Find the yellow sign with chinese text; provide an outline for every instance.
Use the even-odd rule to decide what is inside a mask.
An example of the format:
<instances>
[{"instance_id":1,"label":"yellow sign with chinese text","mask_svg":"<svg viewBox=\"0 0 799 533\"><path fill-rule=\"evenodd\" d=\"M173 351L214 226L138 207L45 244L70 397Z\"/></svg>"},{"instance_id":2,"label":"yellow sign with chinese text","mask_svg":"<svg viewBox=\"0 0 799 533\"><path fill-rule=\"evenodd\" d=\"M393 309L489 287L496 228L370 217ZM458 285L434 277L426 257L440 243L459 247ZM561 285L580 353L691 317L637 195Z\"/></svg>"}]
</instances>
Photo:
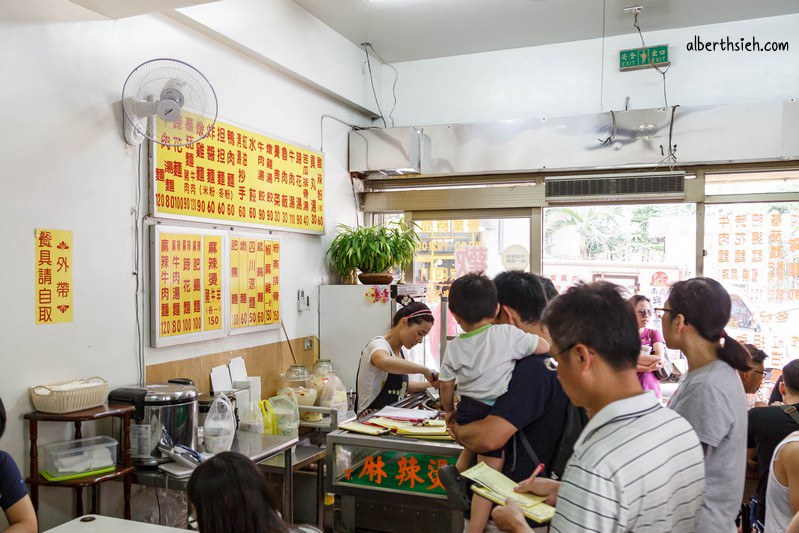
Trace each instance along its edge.
<instances>
[{"instance_id":1,"label":"yellow sign with chinese text","mask_svg":"<svg viewBox=\"0 0 799 533\"><path fill-rule=\"evenodd\" d=\"M205 331L222 329L222 302L222 281L222 251L223 242L221 236L204 235L203 239L205 271L204 297L205 313Z\"/></svg>"},{"instance_id":2,"label":"yellow sign with chinese text","mask_svg":"<svg viewBox=\"0 0 799 533\"><path fill-rule=\"evenodd\" d=\"M233 235L230 240L230 325L231 329L278 324L280 319L279 303L280 273L280 241Z\"/></svg>"},{"instance_id":3,"label":"yellow sign with chinese text","mask_svg":"<svg viewBox=\"0 0 799 533\"><path fill-rule=\"evenodd\" d=\"M154 148L154 180L153 215L194 220L227 220L242 225L319 234L324 233L324 202L323 157L321 153L217 121L207 137L189 146L175 147L156 144ZM191 113L184 112L182 118L175 122L165 142L197 136L197 125Z\"/></svg>"},{"instance_id":4,"label":"yellow sign with chinese text","mask_svg":"<svg viewBox=\"0 0 799 533\"><path fill-rule=\"evenodd\" d=\"M72 231L66 230L36 229L35 236L35 264L34 268L35 290L35 301L36 324L60 323L73 322L72 241Z\"/></svg>"},{"instance_id":5,"label":"yellow sign with chinese text","mask_svg":"<svg viewBox=\"0 0 799 533\"><path fill-rule=\"evenodd\" d=\"M203 331L202 302L204 294L202 289L203 243L203 236L198 234L161 233L159 241L159 287L160 301L159 330L162 337L187 334Z\"/></svg>"}]
</instances>

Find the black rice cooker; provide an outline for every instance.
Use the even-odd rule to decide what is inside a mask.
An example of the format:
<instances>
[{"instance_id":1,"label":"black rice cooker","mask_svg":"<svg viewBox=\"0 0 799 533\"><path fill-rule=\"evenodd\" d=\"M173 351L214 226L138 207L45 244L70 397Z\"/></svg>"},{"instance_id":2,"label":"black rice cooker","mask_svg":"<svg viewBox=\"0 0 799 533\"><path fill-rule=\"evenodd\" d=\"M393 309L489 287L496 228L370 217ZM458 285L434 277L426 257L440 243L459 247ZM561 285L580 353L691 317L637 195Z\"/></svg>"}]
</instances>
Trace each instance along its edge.
<instances>
[{"instance_id":1,"label":"black rice cooker","mask_svg":"<svg viewBox=\"0 0 799 533\"><path fill-rule=\"evenodd\" d=\"M196 441L198 417L198 393L194 385L182 383L159 383L115 389L109 393L108 402L113 403L134 405L136 409L131 422L131 457L133 465L144 466L152 466L172 460L162 456L158 449L159 444L170 447L181 444L196 449Z\"/></svg>"}]
</instances>

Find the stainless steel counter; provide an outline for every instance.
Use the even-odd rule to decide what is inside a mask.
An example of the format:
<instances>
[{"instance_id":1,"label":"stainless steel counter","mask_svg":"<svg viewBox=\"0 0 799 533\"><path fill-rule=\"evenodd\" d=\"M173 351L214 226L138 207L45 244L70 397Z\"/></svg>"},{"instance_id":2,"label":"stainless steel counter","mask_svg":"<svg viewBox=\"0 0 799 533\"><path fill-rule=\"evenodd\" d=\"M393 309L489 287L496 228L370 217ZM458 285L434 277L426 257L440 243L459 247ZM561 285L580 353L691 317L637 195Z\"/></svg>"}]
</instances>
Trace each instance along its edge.
<instances>
[{"instance_id":1,"label":"stainless steel counter","mask_svg":"<svg viewBox=\"0 0 799 533\"><path fill-rule=\"evenodd\" d=\"M340 429L327 434L327 490L340 496L343 526L349 531L359 527L384 531L407 531L411 522L415 531L463 531L463 514L451 510L442 486L438 479L438 469L445 464L454 464L463 447L452 441L409 438L389 435L375 436L353 433ZM425 394L418 394L397 403L397 407L414 408L426 400Z\"/></svg>"}]
</instances>

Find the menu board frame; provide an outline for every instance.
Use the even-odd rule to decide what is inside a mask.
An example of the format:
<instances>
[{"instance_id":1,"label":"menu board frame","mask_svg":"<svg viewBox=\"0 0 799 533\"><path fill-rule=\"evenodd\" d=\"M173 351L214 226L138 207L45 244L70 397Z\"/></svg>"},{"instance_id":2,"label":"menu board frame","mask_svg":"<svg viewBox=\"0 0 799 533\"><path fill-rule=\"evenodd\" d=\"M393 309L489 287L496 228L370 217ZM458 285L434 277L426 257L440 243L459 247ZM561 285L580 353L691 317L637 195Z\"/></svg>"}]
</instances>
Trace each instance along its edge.
<instances>
[{"instance_id":1,"label":"menu board frame","mask_svg":"<svg viewBox=\"0 0 799 533\"><path fill-rule=\"evenodd\" d=\"M283 244L280 237L266 233L247 232L176 225L157 224L150 227L150 347L157 348L220 338L247 333L276 329L280 327L280 312L279 254ZM279 249L271 254L272 260L277 259L276 271L272 270L271 284L277 279L277 319L271 323L232 327L231 242L240 239L276 243ZM186 294L198 293L199 299L196 294L186 299ZM218 317L218 321L210 322L209 318ZM200 241L199 250L194 245ZM209 248L209 243L217 243Z\"/></svg>"},{"instance_id":2,"label":"menu board frame","mask_svg":"<svg viewBox=\"0 0 799 533\"><path fill-rule=\"evenodd\" d=\"M326 219L324 211L325 201L324 153L312 147L250 129L237 123L217 120L213 134L191 145L177 147L167 146L154 142L150 142L150 211L155 218L226 225L263 230L274 230L325 236ZM181 161L170 161L163 156L174 152ZM226 143L232 137L234 144L220 148L216 145ZM236 145L240 140L246 144L246 150ZM226 161L218 162L219 153L223 153ZM289 168L300 169L297 173L285 170ZM209 161L210 153L215 153L214 161ZM216 141L223 134L227 141ZM200 174L199 166L203 166L202 181ZM321 218L321 223L314 222L315 217ZM175 134L170 130L161 134ZM191 120L190 114L186 113L186 119ZM310 219L306 225L302 218ZM319 174L315 178L311 170Z\"/></svg>"}]
</instances>

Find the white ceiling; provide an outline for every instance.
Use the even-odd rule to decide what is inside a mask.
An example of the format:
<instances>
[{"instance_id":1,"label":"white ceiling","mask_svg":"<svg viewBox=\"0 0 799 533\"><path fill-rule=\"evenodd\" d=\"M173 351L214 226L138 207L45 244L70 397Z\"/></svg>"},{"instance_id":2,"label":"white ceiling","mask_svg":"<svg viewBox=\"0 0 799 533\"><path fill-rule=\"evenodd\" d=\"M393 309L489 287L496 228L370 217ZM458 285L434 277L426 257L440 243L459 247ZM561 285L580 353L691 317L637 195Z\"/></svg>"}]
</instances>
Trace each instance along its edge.
<instances>
[{"instance_id":1,"label":"white ceiling","mask_svg":"<svg viewBox=\"0 0 799 533\"><path fill-rule=\"evenodd\" d=\"M388 63L500 50L596 38L633 33L633 15L624 14L623 7L642 5L646 8L638 19L643 32L774 16L799 12L799 0L476 0L292 0L297 4L355 44L369 42L383 59Z\"/></svg>"}]
</instances>

